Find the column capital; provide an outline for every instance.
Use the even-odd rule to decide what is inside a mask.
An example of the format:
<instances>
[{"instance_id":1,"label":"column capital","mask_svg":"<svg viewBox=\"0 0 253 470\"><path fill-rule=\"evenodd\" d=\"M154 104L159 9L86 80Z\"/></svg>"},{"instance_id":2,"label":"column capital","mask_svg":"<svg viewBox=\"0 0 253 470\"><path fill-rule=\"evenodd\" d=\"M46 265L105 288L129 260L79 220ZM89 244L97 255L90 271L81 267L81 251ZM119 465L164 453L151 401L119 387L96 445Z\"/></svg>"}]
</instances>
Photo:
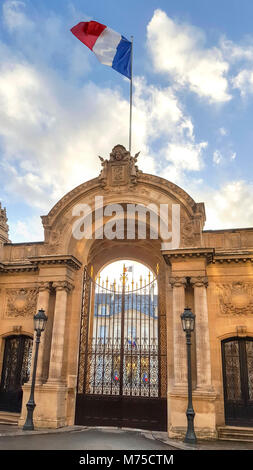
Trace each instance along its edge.
<instances>
[{"instance_id":1,"label":"column capital","mask_svg":"<svg viewBox=\"0 0 253 470\"><path fill-rule=\"evenodd\" d=\"M206 276L195 276L197 277L192 277L190 278L190 282L193 286L194 287L203 287L203 286L207 287L208 285L208 277Z\"/></svg>"},{"instance_id":2,"label":"column capital","mask_svg":"<svg viewBox=\"0 0 253 470\"><path fill-rule=\"evenodd\" d=\"M57 281L53 282L53 283L52 287L57 291L61 291L66 290L64 291L69 292L75 287L68 281L65 280L61 281Z\"/></svg>"},{"instance_id":3,"label":"column capital","mask_svg":"<svg viewBox=\"0 0 253 470\"><path fill-rule=\"evenodd\" d=\"M185 288L186 282L186 277L172 277L169 279L169 283L170 283L172 287L179 287L184 286Z\"/></svg>"},{"instance_id":4,"label":"column capital","mask_svg":"<svg viewBox=\"0 0 253 470\"><path fill-rule=\"evenodd\" d=\"M40 281L38 284L38 290L39 292L48 291L50 292L51 290L51 284L50 282Z\"/></svg>"}]
</instances>

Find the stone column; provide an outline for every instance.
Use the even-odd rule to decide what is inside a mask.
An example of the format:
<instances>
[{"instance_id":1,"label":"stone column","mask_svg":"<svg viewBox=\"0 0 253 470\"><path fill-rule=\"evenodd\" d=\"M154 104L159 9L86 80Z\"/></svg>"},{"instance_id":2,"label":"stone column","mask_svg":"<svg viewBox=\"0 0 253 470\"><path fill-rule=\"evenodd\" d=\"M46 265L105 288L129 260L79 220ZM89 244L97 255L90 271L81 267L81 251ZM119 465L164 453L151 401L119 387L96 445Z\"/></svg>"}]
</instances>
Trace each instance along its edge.
<instances>
[{"instance_id":1,"label":"stone column","mask_svg":"<svg viewBox=\"0 0 253 470\"><path fill-rule=\"evenodd\" d=\"M197 277L191 277L191 283L194 288L194 309L196 317L195 321L196 339L196 355L197 377L197 389L209 391L212 390L211 379L211 367L210 344L208 314L207 297L207 292L208 279L204 276L199 276Z\"/></svg>"},{"instance_id":2,"label":"stone column","mask_svg":"<svg viewBox=\"0 0 253 470\"><path fill-rule=\"evenodd\" d=\"M50 282L40 282L38 289L37 310L34 314L38 312L39 308L45 310L45 314L48 315L49 300L50 292ZM45 331L41 335L40 342L38 360L37 367L36 380L36 384L41 385L43 380L43 364L44 360L45 340ZM34 332L33 348L32 353L32 361L30 377L29 382L31 384L32 375L33 367L33 363L35 352L35 346L36 332Z\"/></svg>"},{"instance_id":3,"label":"stone column","mask_svg":"<svg viewBox=\"0 0 253 470\"><path fill-rule=\"evenodd\" d=\"M187 387L187 367L186 346L185 333L183 332L180 315L183 313L185 306L185 293L186 277L172 277L169 281L173 288L173 338L174 344L173 348L174 354L174 386L183 388Z\"/></svg>"},{"instance_id":4,"label":"stone column","mask_svg":"<svg viewBox=\"0 0 253 470\"><path fill-rule=\"evenodd\" d=\"M74 287L67 281L58 281L53 283L53 287L56 291L56 295L54 316L52 337L50 358L49 373L48 379L47 383L62 383L62 377L63 357L64 349L65 325L67 308L67 304L68 292Z\"/></svg>"}]
</instances>

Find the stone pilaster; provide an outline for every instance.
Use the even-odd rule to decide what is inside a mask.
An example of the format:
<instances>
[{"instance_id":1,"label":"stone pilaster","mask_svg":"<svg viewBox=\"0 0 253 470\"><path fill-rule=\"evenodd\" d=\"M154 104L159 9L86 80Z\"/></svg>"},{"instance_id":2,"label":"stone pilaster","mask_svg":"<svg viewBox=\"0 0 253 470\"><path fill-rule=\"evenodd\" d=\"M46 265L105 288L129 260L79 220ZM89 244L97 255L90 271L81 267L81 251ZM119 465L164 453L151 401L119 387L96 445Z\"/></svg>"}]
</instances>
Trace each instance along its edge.
<instances>
[{"instance_id":1,"label":"stone pilaster","mask_svg":"<svg viewBox=\"0 0 253 470\"><path fill-rule=\"evenodd\" d=\"M49 300L50 292L50 282L40 282L38 286L38 292L37 305L35 314L41 309L45 310L45 314L48 315ZM42 332L40 340L39 353L38 358L36 378L36 384L41 384L43 380L43 363L44 359L45 339L45 332ZM29 382L31 385L34 357L35 353L35 349L36 343L35 344L36 336L36 332L34 332L33 348L32 353L32 357L31 372Z\"/></svg>"},{"instance_id":2,"label":"stone pilaster","mask_svg":"<svg viewBox=\"0 0 253 470\"><path fill-rule=\"evenodd\" d=\"M67 302L68 294L73 287L71 283L67 281L58 281L53 283L53 287L56 291L56 295L54 317L52 337L51 348L49 371L49 374L47 383L62 383L62 375L63 359L64 347L65 327L67 308Z\"/></svg>"},{"instance_id":3,"label":"stone pilaster","mask_svg":"<svg viewBox=\"0 0 253 470\"><path fill-rule=\"evenodd\" d=\"M185 293L186 277L172 277L169 281L173 288L173 336L174 368L174 388L183 388L187 387L187 365L186 350L185 335L182 328L181 320L180 316L183 312L185 307Z\"/></svg>"},{"instance_id":4,"label":"stone pilaster","mask_svg":"<svg viewBox=\"0 0 253 470\"><path fill-rule=\"evenodd\" d=\"M197 389L207 391L212 390L211 379L211 364L210 347L209 326L208 317L207 292L208 279L204 276L200 276L196 277L191 277L190 281L194 289L194 309L196 317L196 323L195 327L196 331L196 356L197 378Z\"/></svg>"}]
</instances>

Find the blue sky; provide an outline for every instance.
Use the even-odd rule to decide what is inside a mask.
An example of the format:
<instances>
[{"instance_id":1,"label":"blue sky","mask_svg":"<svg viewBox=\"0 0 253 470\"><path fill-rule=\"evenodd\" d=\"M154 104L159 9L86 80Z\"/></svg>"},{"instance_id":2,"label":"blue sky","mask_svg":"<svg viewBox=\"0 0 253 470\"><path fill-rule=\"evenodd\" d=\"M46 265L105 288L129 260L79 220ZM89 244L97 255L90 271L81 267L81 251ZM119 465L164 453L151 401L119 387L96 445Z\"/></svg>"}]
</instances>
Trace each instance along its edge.
<instances>
[{"instance_id":1,"label":"blue sky","mask_svg":"<svg viewBox=\"0 0 253 470\"><path fill-rule=\"evenodd\" d=\"M249 0L212 1L208 0L145 0L123 2L114 0L88 2L77 0L63 2L59 0L3 0L0 5L0 107L0 199L7 208L10 228L10 237L13 242L43 240L43 233L40 218L67 192L77 185L97 175L99 171L98 155L107 156L116 143L128 146L129 81L112 69L99 64L94 54L70 33L70 28L80 21L96 20L129 37L134 35L134 65L133 152L141 151L139 166L142 170L162 176L181 186L197 201L205 201L207 215L206 228L232 228L253 226L252 150L253 146L252 118L253 110L253 3Z\"/></svg>"}]
</instances>

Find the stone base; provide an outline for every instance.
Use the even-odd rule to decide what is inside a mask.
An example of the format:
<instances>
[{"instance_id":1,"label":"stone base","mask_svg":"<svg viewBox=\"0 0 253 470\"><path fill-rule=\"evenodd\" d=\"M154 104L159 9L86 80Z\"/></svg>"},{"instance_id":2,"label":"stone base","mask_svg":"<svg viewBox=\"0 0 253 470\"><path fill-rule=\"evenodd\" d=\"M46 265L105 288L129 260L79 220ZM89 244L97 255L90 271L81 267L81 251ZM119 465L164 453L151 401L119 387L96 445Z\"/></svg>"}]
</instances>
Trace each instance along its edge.
<instances>
[{"instance_id":1,"label":"stone base","mask_svg":"<svg viewBox=\"0 0 253 470\"><path fill-rule=\"evenodd\" d=\"M36 385L35 390L35 401L36 405L33 418L35 428L57 428L66 426L66 401L67 389L66 385L57 383L50 383L48 382L42 385ZM18 424L21 428L25 422L27 413L26 404L29 399L30 391L30 385L26 384L23 387L23 395L22 412Z\"/></svg>"},{"instance_id":2,"label":"stone base","mask_svg":"<svg viewBox=\"0 0 253 470\"><path fill-rule=\"evenodd\" d=\"M200 439L217 439L215 403L217 395L214 391L194 390L193 393L193 405L195 413L194 425L196 436ZM168 394L168 434L170 438L178 438L183 439L186 433L187 425L186 409L188 401L187 390L180 388L175 388Z\"/></svg>"},{"instance_id":3,"label":"stone base","mask_svg":"<svg viewBox=\"0 0 253 470\"><path fill-rule=\"evenodd\" d=\"M195 432L197 439L210 440L216 440L217 438L217 432L216 430L212 430L209 428L202 428L198 429L195 425ZM168 430L168 434L169 438L179 439L183 441L186 434L187 428L186 426L184 427L172 427Z\"/></svg>"}]
</instances>

